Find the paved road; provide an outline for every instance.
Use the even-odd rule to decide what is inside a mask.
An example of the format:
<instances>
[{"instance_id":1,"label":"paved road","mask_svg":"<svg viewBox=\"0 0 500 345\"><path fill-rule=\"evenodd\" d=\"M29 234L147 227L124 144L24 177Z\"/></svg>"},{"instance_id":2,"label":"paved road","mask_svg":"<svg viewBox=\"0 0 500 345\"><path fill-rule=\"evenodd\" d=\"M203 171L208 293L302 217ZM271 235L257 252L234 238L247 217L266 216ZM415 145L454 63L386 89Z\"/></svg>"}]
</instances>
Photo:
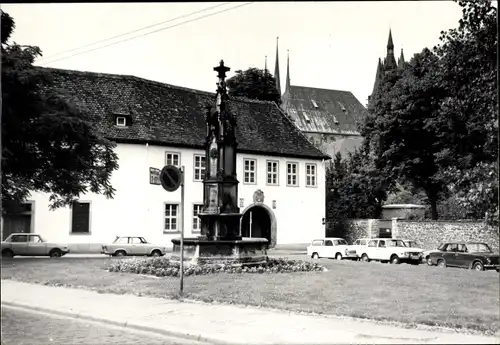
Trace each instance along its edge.
<instances>
[{"instance_id":1,"label":"paved road","mask_svg":"<svg viewBox=\"0 0 500 345\"><path fill-rule=\"evenodd\" d=\"M144 344L163 345L186 344L187 340L167 337L146 332L136 331L122 327L117 327L99 323L61 317L50 314L2 306L1 311L1 345L50 345L54 344L75 345L104 344L108 345L117 344Z\"/></svg>"}]
</instances>

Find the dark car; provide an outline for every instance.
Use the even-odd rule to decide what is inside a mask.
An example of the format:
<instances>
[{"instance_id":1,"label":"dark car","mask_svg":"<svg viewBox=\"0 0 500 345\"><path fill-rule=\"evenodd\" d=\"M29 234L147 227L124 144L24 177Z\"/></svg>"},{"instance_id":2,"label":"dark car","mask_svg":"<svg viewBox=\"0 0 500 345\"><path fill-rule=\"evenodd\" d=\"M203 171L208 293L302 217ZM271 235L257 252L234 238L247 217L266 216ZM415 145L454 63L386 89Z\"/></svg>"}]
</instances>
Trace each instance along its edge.
<instances>
[{"instance_id":1,"label":"dark car","mask_svg":"<svg viewBox=\"0 0 500 345\"><path fill-rule=\"evenodd\" d=\"M428 261L429 265L436 265L439 267L455 267L468 268L480 271L491 269L495 269L499 272L499 254L493 252L489 246L485 243L475 242L454 242L441 244L437 250L430 253Z\"/></svg>"}]
</instances>

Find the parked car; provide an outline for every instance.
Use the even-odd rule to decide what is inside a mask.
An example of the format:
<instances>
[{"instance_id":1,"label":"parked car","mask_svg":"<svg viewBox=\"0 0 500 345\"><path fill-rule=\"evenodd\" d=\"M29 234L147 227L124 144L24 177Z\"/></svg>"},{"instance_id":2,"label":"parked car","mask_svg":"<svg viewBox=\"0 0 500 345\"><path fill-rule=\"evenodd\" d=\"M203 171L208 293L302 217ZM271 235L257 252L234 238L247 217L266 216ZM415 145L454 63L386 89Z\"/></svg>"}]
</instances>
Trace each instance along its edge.
<instances>
[{"instance_id":1,"label":"parked car","mask_svg":"<svg viewBox=\"0 0 500 345\"><path fill-rule=\"evenodd\" d=\"M360 239L355 240L353 244L348 246L348 251L351 253L355 254L357 259L359 259L362 253L362 248L367 246L367 245L370 240L370 238L360 238Z\"/></svg>"},{"instance_id":2,"label":"parked car","mask_svg":"<svg viewBox=\"0 0 500 345\"><path fill-rule=\"evenodd\" d=\"M403 241L399 239L381 238L376 238L374 239L370 239L366 247L360 247L361 255L360 254L361 260L367 262L372 260L384 262L389 262L393 264L398 264L403 262L417 265L420 263L423 250L418 248L408 248Z\"/></svg>"},{"instance_id":3,"label":"parked car","mask_svg":"<svg viewBox=\"0 0 500 345\"><path fill-rule=\"evenodd\" d=\"M356 253L349 250L347 241L342 238L324 238L313 240L307 248L307 255L312 258L316 259L321 258L334 258L338 260L347 259L357 259Z\"/></svg>"},{"instance_id":4,"label":"parked car","mask_svg":"<svg viewBox=\"0 0 500 345\"><path fill-rule=\"evenodd\" d=\"M139 256L143 255L146 256L162 256L166 254L167 248L162 245L152 244L147 241L144 237L135 236L117 236L113 242L114 243L102 245L102 253L113 256L128 256L126 255Z\"/></svg>"},{"instance_id":5,"label":"parked car","mask_svg":"<svg viewBox=\"0 0 500 345\"><path fill-rule=\"evenodd\" d=\"M1 249L2 257L11 258L15 256L38 256L61 257L70 252L67 244L46 242L40 235L31 233L11 233L5 240L1 242Z\"/></svg>"},{"instance_id":6,"label":"parked car","mask_svg":"<svg viewBox=\"0 0 500 345\"><path fill-rule=\"evenodd\" d=\"M492 251L488 244L479 242L452 242L441 244L436 252L435 250L429 254L429 265L436 265L439 267L457 267L473 269L479 271L494 269L498 272L499 270L499 254Z\"/></svg>"}]
</instances>

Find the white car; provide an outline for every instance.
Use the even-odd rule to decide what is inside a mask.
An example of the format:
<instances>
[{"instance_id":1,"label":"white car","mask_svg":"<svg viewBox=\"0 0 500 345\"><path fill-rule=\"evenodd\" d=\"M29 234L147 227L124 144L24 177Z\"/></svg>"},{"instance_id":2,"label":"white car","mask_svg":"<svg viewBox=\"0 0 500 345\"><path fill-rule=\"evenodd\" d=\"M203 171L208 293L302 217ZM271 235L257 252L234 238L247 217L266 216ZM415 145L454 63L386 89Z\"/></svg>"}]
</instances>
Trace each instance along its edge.
<instances>
[{"instance_id":1,"label":"white car","mask_svg":"<svg viewBox=\"0 0 500 345\"><path fill-rule=\"evenodd\" d=\"M369 241L367 246L361 249L361 260L367 262L372 260L376 261L387 262L394 264L398 264L404 262L418 265L422 258L422 254L423 250L418 248L408 248L403 241L399 239L381 238L374 238Z\"/></svg>"},{"instance_id":2,"label":"white car","mask_svg":"<svg viewBox=\"0 0 500 345\"><path fill-rule=\"evenodd\" d=\"M107 255L114 256L142 256L155 256L157 257L165 255L167 250L166 246L149 243L144 237L138 236L117 236L113 243L107 244L102 245L102 253Z\"/></svg>"},{"instance_id":3,"label":"white car","mask_svg":"<svg viewBox=\"0 0 500 345\"><path fill-rule=\"evenodd\" d=\"M347 259L357 259L356 253L349 250L348 244L346 240L342 238L323 238L313 240L307 248L307 255L312 258L316 259L321 258L334 258L338 260Z\"/></svg>"},{"instance_id":4,"label":"white car","mask_svg":"<svg viewBox=\"0 0 500 345\"><path fill-rule=\"evenodd\" d=\"M348 251L356 255L357 258L360 258L362 250L362 248L367 246L367 245L370 240L370 238L359 238L361 239L357 239L353 244L348 246Z\"/></svg>"},{"instance_id":5,"label":"white car","mask_svg":"<svg viewBox=\"0 0 500 345\"><path fill-rule=\"evenodd\" d=\"M67 244L63 243L54 243L46 242L40 235L31 233L13 233L5 239L6 240L1 242L1 251L2 257L11 258L15 256L41 256L60 257L70 252Z\"/></svg>"}]
</instances>

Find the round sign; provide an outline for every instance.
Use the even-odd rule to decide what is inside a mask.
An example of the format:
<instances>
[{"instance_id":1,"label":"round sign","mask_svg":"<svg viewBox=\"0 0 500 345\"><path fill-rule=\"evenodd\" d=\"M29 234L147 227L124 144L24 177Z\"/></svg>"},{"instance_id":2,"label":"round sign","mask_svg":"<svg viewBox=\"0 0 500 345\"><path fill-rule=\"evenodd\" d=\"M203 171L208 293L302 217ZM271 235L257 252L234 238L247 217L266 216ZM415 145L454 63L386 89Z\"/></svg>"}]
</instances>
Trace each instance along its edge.
<instances>
[{"instance_id":1,"label":"round sign","mask_svg":"<svg viewBox=\"0 0 500 345\"><path fill-rule=\"evenodd\" d=\"M182 172L175 166L170 165L163 167L160 173L160 180L162 187L166 190L170 192L176 191L179 187L181 183L182 179Z\"/></svg>"}]
</instances>

